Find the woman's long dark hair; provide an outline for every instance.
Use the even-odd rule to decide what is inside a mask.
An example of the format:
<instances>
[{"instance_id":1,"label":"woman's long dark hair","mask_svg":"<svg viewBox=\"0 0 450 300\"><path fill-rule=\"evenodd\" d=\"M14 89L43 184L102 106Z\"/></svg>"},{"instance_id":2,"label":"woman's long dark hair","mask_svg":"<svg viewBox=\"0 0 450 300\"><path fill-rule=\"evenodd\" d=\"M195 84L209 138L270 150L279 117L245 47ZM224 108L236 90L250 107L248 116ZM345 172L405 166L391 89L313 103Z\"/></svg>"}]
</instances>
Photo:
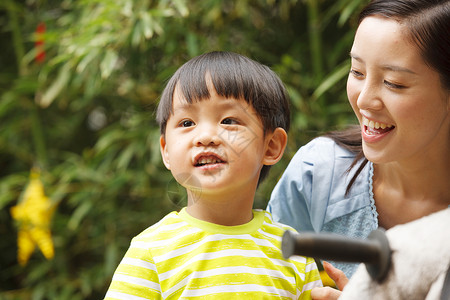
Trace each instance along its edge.
<instances>
[{"instance_id":1,"label":"woman's long dark hair","mask_svg":"<svg viewBox=\"0 0 450 300\"><path fill-rule=\"evenodd\" d=\"M356 179L368 162L367 158L365 158L362 147L361 127L358 125L352 125L348 129L340 131L332 131L325 134L324 136L328 137L334 140L337 144L351 152L356 155L350 167L346 171L348 172L354 168L359 163L358 168L347 186L345 195L349 195L348 194Z\"/></svg>"},{"instance_id":2,"label":"woman's long dark hair","mask_svg":"<svg viewBox=\"0 0 450 300\"><path fill-rule=\"evenodd\" d=\"M450 90L450 0L372 0L361 12L359 16L359 25L366 17L373 16L380 16L393 19L407 26L411 40L419 49L425 62L432 68L439 73L441 82L444 89ZM339 145L355 154L355 159L347 171L349 171L358 165L358 168L348 185L346 189L346 195L348 194L356 179L368 162L364 155L362 148L362 143L361 130L360 126L353 126L343 131L334 131L324 135L331 138Z\"/></svg>"}]
</instances>

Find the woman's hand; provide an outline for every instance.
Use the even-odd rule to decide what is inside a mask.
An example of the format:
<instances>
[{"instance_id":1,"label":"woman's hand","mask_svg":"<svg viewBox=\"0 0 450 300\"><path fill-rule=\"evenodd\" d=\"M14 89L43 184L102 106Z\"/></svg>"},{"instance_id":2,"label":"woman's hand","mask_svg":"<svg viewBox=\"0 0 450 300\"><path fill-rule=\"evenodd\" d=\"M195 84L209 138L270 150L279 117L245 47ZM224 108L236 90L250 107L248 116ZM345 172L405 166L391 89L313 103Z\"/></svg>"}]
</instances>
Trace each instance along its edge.
<instances>
[{"instance_id":1,"label":"woman's hand","mask_svg":"<svg viewBox=\"0 0 450 300\"><path fill-rule=\"evenodd\" d=\"M345 286L348 282L348 279L342 271L336 268L329 263L323 260L323 266L329 277L334 281L336 285L339 290L335 289L331 287L313 288L311 292L311 296L313 300L337 300L341 294L341 292Z\"/></svg>"}]
</instances>

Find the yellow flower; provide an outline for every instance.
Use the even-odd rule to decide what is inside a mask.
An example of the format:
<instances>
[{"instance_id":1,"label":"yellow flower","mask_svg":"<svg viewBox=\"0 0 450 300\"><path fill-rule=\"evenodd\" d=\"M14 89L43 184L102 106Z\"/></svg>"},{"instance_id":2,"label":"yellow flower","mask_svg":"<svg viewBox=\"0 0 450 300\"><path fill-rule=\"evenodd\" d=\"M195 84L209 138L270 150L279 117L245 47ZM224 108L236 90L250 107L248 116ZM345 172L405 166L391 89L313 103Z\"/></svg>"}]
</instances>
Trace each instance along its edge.
<instances>
[{"instance_id":1,"label":"yellow flower","mask_svg":"<svg viewBox=\"0 0 450 300\"><path fill-rule=\"evenodd\" d=\"M37 245L47 260L54 257L54 248L51 236L50 227L51 220L55 207L45 195L43 185L40 179L40 174L38 170L32 169L30 176L30 181L24 192L19 204L11 208L11 216L17 221L19 226L18 239L18 262L22 265L26 264Z\"/></svg>"}]
</instances>

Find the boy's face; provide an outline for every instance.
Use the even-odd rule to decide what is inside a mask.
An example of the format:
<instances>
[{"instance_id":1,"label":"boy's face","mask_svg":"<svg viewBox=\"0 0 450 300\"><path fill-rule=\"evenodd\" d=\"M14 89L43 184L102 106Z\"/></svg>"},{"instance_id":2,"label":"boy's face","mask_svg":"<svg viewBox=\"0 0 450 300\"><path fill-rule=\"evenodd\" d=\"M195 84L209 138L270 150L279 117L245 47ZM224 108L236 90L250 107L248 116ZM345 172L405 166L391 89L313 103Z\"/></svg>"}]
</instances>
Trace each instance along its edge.
<instances>
[{"instance_id":1,"label":"boy's face","mask_svg":"<svg viewBox=\"0 0 450 300\"><path fill-rule=\"evenodd\" d=\"M272 152L273 147L271 142L273 133L268 133L264 136L262 123L252 106L245 101L219 96L214 89L210 89L211 98L189 104L185 101L183 96L176 88L173 101L173 113L168 120L165 134L160 140L162 157L165 164L179 183L189 190L199 192L203 195L218 193L222 195L231 194L241 191L255 191L261 169L264 164L274 164Z\"/></svg>"}]
</instances>

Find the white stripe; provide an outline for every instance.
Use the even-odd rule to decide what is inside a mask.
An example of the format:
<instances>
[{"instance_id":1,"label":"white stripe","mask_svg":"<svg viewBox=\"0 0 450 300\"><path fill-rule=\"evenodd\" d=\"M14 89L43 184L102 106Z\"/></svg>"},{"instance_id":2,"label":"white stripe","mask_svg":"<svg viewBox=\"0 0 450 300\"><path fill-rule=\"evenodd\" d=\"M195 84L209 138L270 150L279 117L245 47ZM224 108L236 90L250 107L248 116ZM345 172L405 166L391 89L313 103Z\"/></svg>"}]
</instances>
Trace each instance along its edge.
<instances>
[{"instance_id":1,"label":"white stripe","mask_svg":"<svg viewBox=\"0 0 450 300\"><path fill-rule=\"evenodd\" d=\"M283 279L287 281L291 284L295 286L295 277L291 276L287 277L281 272L277 270L272 270L264 268L249 267L243 266L239 266L235 267L226 267L213 269L204 271L200 271L192 272L190 276L186 277L168 290L162 293L165 298L166 298L177 291L181 288L185 286L189 280L194 279L202 278L206 278L219 275L234 274L246 274L261 275L265 275L276 278Z\"/></svg>"},{"instance_id":2,"label":"white stripe","mask_svg":"<svg viewBox=\"0 0 450 300\"><path fill-rule=\"evenodd\" d=\"M271 213L270 213L266 210L264 210L264 213L265 217L269 218L273 223L273 219Z\"/></svg>"},{"instance_id":3,"label":"white stripe","mask_svg":"<svg viewBox=\"0 0 450 300\"><path fill-rule=\"evenodd\" d=\"M306 291L310 290L315 287L322 287L323 285L321 280L320 279L318 280L309 282L303 285L302 292L302 293Z\"/></svg>"},{"instance_id":4,"label":"white stripe","mask_svg":"<svg viewBox=\"0 0 450 300\"><path fill-rule=\"evenodd\" d=\"M112 281L120 281L130 283L130 284L142 286L153 289L157 291L160 291L160 285L154 282L144 279L136 277L116 273L113 277Z\"/></svg>"},{"instance_id":5,"label":"white stripe","mask_svg":"<svg viewBox=\"0 0 450 300\"><path fill-rule=\"evenodd\" d=\"M272 219L268 217L269 221L272 221L270 222L269 222L265 220L264 221L263 226L260 227L263 227L265 226L278 229L282 229L283 225L282 224L278 224L274 222L273 221Z\"/></svg>"},{"instance_id":6,"label":"white stripe","mask_svg":"<svg viewBox=\"0 0 450 300\"><path fill-rule=\"evenodd\" d=\"M161 240L157 241L152 241L148 242L139 240L131 242L131 247L142 249L159 248L164 248L169 246L175 242L173 241L177 241L185 236L186 236L197 233L201 230L196 228L192 227L190 229L183 231L180 232L168 239ZM164 235L164 231L162 235L163 237Z\"/></svg>"},{"instance_id":7,"label":"white stripe","mask_svg":"<svg viewBox=\"0 0 450 300\"><path fill-rule=\"evenodd\" d=\"M189 290L184 290L184 291L180 298L187 297L205 296L207 295L219 293L226 293L249 292L260 292L269 293L274 295L278 295L284 297L288 297L295 300L295 295L294 295L288 291L284 290L277 289L272 286L264 286L253 284L246 284L244 285L227 285L210 287L201 289Z\"/></svg>"},{"instance_id":8,"label":"white stripe","mask_svg":"<svg viewBox=\"0 0 450 300\"><path fill-rule=\"evenodd\" d=\"M293 228L290 226L279 222L273 221L273 224L284 230L289 230L294 232L297 233L297 231Z\"/></svg>"},{"instance_id":9,"label":"white stripe","mask_svg":"<svg viewBox=\"0 0 450 300\"><path fill-rule=\"evenodd\" d=\"M155 265L146 261L139 259L127 257L125 256L122 260L121 264L129 265L133 266L140 267L147 269L153 270L153 271L157 272L156 267Z\"/></svg>"},{"instance_id":10,"label":"white stripe","mask_svg":"<svg viewBox=\"0 0 450 300\"><path fill-rule=\"evenodd\" d=\"M268 238L274 239L281 243L281 239L283 239L279 236L271 234L261 229L259 229L258 232L259 232L265 236L270 237Z\"/></svg>"},{"instance_id":11,"label":"white stripe","mask_svg":"<svg viewBox=\"0 0 450 300\"><path fill-rule=\"evenodd\" d=\"M311 261L311 263L307 265L306 265L305 269L305 273L307 273L313 270L316 270L317 269L317 265Z\"/></svg>"},{"instance_id":12,"label":"white stripe","mask_svg":"<svg viewBox=\"0 0 450 300\"><path fill-rule=\"evenodd\" d=\"M156 263L174 258L191 252L199 247L204 244L215 241L223 241L228 239L232 239L247 240L252 241L259 246L269 247L278 250L280 250L267 240L253 237L249 235L231 235L219 234L215 234L206 237L194 243L181 248L170 251L158 256L154 256L153 258Z\"/></svg>"},{"instance_id":13,"label":"white stripe","mask_svg":"<svg viewBox=\"0 0 450 300\"><path fill-rule=\"evenodd\" d=\"M164 219L160 220L159 222L151 226L152 228L156 228L154 230L148 233L144 233L138 237L141 238L149 238L162 231L172 231L188 225L188 223L184 221L180 220L178 217L176 218L177 222L169 224L166 224L162 226L159 226L160 223L163 223Z\"/></svg>"},{"instance_id":14,"label":"white stripe","mask_svg":"<svg viewBox=\"0 0 450 300\"><path fill-rule=\"evenodd\" d=\"M121 299L128 300L147 300L147 298L144 298L127 294L121 293L120 292L108 291L106 295L105 294L105 298Z\"/></svg>"},{"instance_id":15,"label":"white stripe","mask_svg":"<svg viewBox=\"0 0 450 300\"><path fill-rule=\"evenodd\" d=\"M305 281L306 275L305 273L301 272L299 271L301 270L299 270L297 265L293 263L291 263L290 267L292 268L301 279L303 281ZM292 256L291 259L292 261Z\"/></svg>"},{"instance_id":16,"label":"white stripe","mask_svg":"<svg viewBox=\"0 0 450 300\"><path fill-rule=\"evenodd\" d=\"M262 251L258 250L250 250L232 249L230 250L223 250L212 252L204 253L200 253L189 260L182 265L159 275L161 282L166 279L186 268L191 264L197 261L205 260L209 260L231 256L242 256L248 258L256 257L265 258L269 260L274 264L280 266L289 267L293 268L293 264L287 261L280 259L272 259L267 257Z\"/></svg>"},{"instance_id":17,"label":"white stripe","mask_svg":"<svg viewBox=\"0 0 450 300\"><path fill-rule=\"evenodd\" d=\"M308 263L307 262L307 258L303 256L299 256L296 255L292 256L289 258L290 260L304 264Z\"/></svg>"}]
</instances>

